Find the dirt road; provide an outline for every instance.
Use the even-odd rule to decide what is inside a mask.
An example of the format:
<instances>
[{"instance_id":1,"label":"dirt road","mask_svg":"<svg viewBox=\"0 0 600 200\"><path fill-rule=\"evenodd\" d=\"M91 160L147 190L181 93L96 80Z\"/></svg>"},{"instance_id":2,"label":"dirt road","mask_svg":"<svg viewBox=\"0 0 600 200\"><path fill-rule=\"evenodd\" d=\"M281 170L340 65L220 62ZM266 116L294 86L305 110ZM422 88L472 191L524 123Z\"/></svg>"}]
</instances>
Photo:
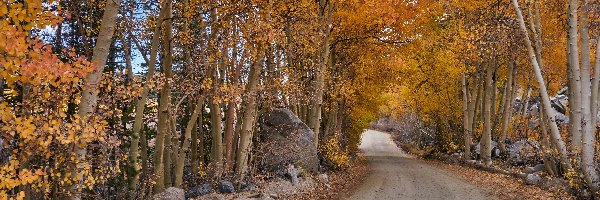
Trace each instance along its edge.
<instances>
[{"instance_id":1,"label":"dirt road","mask_svg":"<svg viewBox=\"0 0 600 200\"><path fill-rule=\"evenodd\" d=\"M367 130L362 137L362 142L359 148L362 149L368 158L372 171L366 179L353 193L348 199L367 200L371 199L375 200L392 199L451 199L496 199L477 187L455 177L449 172L430 166L419 160L413 159L408 155L400 150L391 139L389 134L371 130Z\"/></svg>"}]
</instances>

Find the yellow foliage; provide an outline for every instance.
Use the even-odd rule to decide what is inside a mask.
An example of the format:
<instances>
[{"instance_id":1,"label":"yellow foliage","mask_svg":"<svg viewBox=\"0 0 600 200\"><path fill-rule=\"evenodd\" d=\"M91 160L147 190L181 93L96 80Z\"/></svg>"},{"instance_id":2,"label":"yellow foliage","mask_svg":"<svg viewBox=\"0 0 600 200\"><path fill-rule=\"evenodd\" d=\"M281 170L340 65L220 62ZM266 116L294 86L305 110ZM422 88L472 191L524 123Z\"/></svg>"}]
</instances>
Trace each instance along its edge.
<instances>
[{"instance_id":1,"label":"yellow foliage","mask_svg":"<svg viewBox=\"0 0 600 200\"><path fill-rule=\"evenodd\" d=\"M328 138L320 147L320 152L322 153L323 157L328 164L334 169L338 170L347 168L349 165L349 154L348 150L343 148L338 140L339 134L335 134L335 135Z\"/></svg>"}]
</instances>

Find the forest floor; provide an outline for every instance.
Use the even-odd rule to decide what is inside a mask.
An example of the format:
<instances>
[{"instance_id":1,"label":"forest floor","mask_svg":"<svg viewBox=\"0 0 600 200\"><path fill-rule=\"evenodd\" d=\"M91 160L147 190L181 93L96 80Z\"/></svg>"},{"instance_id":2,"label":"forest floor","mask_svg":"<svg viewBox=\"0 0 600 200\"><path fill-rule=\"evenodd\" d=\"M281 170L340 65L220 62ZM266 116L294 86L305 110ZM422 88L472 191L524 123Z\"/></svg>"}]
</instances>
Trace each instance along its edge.
<instances>
[{"instance_id":1,"label":"forest floor","mask_svg":"<svg viewBox=\"0 0 600 200\"><path fill-rule=\"evenodd\" d=\"M370 172L370 167L366 159L362 156L361 156L351 164L349 168L342 171L338 171L327 173L329 177L329 187L323 184L319 184L319 186L315 187L310 190L306 190L300 193L295 194L283 197L283 199L302 199L319 200L342 199L349 194L353 190L361 183L362 183L367 176Z\"/></svg>"}]
</instances>

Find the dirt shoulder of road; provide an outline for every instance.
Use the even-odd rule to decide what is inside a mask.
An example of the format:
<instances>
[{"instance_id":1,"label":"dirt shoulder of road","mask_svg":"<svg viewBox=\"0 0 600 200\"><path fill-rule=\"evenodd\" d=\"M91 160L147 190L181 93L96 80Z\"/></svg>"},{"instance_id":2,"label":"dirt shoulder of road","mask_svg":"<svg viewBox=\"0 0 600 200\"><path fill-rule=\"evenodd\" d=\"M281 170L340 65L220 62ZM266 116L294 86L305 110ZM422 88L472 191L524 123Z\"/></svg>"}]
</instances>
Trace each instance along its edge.
<instances>
[{"instance_id":1,"label":"dirt shoulder of road","mask_svg":"<svg viewBox=\"0 0 600 200\"><path fill-rule=\"evenodd\" d=\"M284 196L283 199L302 199L319 200L342 199L344 198L366 178L370 171L370 168L367 159L363 156L359 156L356 160L352 161L351 166L344 170L331 172L327 173L329 180L329 187L325 185L321 184L313 189L304 191L300 193L288 196Z\"/></svg>"},{"instance_id":2,"label":"dirt shoulder of road","mask_svg":"<svg viewBox=\"0 0 600 200\"><path fill-rule=\"evenodd\" d=\"M454 164L445 163L437 160L423 160L427 163L432 166L448 171L448 173L454 174L458 177L474 185L479 186L491 194L500 198L508 200L517 199L576 199L566 192L561 190L546 190L537 186L530 185L526 185L522 179L516 178L508 175L488 172L476 169L471 167Z\"/></svg>"}]
</instances>

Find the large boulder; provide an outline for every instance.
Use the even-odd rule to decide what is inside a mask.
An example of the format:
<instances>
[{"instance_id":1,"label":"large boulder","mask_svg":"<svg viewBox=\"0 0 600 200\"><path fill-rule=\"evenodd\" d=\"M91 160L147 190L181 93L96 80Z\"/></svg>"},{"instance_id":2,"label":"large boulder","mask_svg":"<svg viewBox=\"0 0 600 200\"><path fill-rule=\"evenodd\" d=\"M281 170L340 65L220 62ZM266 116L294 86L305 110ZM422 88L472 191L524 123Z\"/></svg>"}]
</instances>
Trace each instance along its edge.
<instances>
[{"instance_id":1,"label":"large boulder","mask_svg":"<svg viewBox=\"0 0 600 200\"><path fill-rule=\"evenodd\" d=\"M313 172L318 170L319 163L313 131L288 109L278 108L260 117L262 122L260 135L261 141L258 146L256 156L260 170L285 174L288 165L291 164Z\"/></svg>"}]
</instances>

